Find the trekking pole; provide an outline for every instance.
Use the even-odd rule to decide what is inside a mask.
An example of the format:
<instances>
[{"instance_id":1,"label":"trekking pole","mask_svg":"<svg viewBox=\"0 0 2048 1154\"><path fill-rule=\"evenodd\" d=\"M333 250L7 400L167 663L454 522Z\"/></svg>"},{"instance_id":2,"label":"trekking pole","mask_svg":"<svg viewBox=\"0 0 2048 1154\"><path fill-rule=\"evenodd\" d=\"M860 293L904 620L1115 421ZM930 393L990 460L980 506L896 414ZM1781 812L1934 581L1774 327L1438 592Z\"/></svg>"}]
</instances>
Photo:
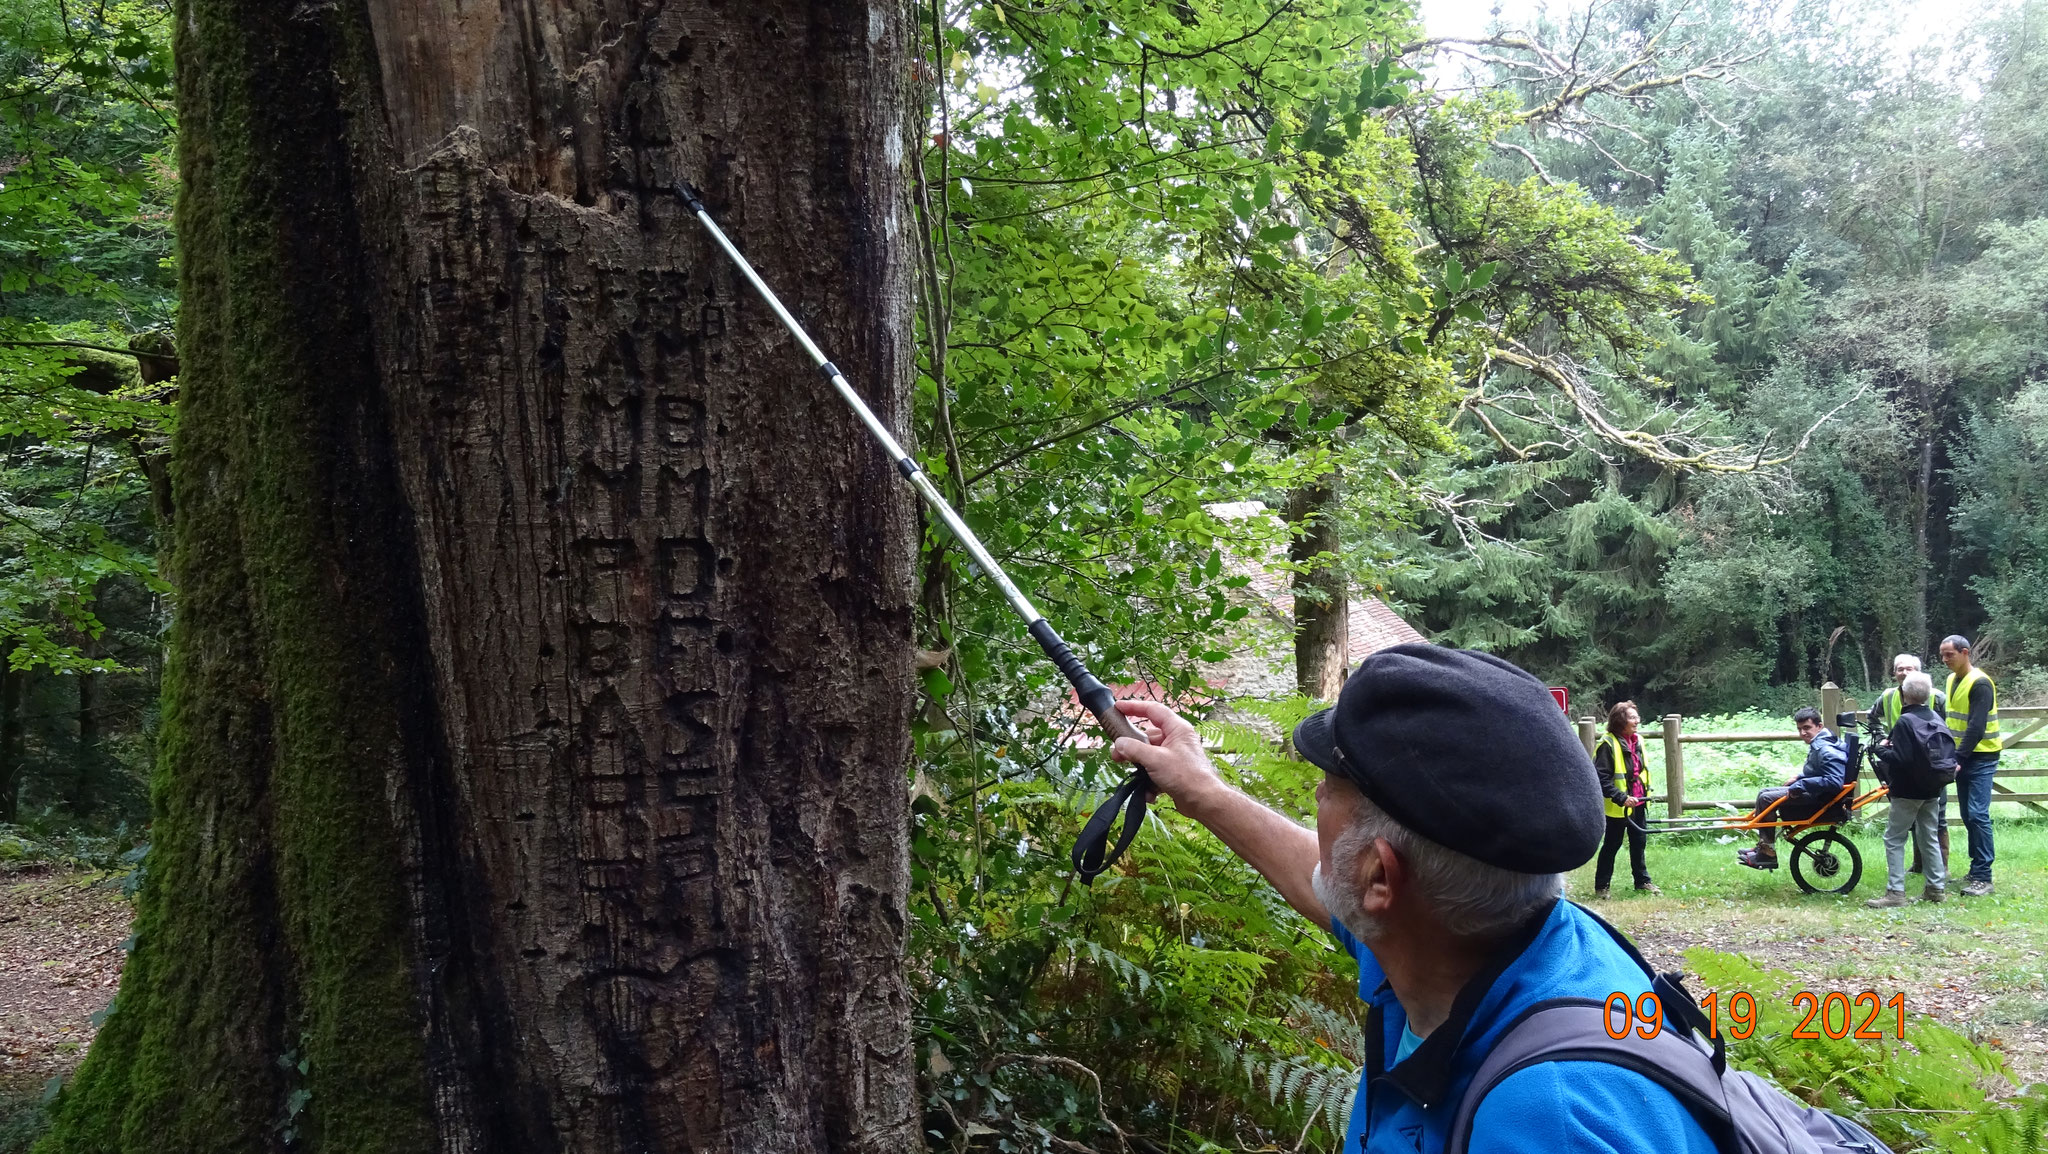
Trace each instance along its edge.
<instances>
[{"instance_id":1,"label":"trekking pole","mask_svg":"<svg viewBox=\"0 0 2048 1154\"><path fill-rule=\"evenodd\" d=\"M1147 741L1129 718L1115 709L1113 692L1088 669L1017 587L970 528L849 383L846 377L824 354L707 211L696 189L680 181L674 190L835 389L921 497L933 509L976 564L989 576L1049 659L1057 666L1113 743L1118 736ZM1141 828L1152 786L1143 768L1136 769L1092 815L1072 850L1072 861L1084 884L1089 884L1126 850ZM1123 828L1112 845L1109 835L1121 808L1124 816Z\"/></svg>"}]
</instances>

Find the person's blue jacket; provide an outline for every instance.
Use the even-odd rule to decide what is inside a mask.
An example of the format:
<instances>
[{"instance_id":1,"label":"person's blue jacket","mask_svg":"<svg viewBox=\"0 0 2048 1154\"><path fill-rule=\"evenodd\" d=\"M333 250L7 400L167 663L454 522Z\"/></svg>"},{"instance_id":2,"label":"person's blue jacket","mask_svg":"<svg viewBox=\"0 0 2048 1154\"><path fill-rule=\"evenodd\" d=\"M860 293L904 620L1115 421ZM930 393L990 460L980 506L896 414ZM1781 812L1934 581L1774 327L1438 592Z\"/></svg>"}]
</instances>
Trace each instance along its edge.
<instances>
[{"instance_id":1,"label":"person's blue jacket","mask_svg":"<svg viewBox=\"0 0 2048 1154\"><path fill-rule=\"evenodd\" d=\"M1832 799L1845 782L1847 766L1845 748L1829 730L1823 729L1809 745L1806 759L1802 766L1799 777L1792 785L1793 794L1805 800L1822 801Z\"/></svg>"},{"instance_id":2,"label":"person's blue jacket","mask_svg":"<svg viewBox=\"0 0 2048 1154\"><path fill-rule=\"evenodd\" d=\"M1366 1024L1367 1059L1342 1149L1345 1154L1440 1154L1461 1096L1489 1050L1523 1012L1541 1001L1565 996L1603 1000L1618 990L1633 1000L1651 989L1650 977L1589 913L1561 899L1549 913L1504 947L1460 994L1450 1017L1404 1059L1389 1065L1388 1057L1397 1054L1408 1019L1371 952L1339 924L1332 924L1338 943L1358 962L1360 996L1369 1006ZM1673 1094L1641 1074L1606 1062L1549 1062L1510 1075L1488 1095L1475 1118L1470 1154L1714 1154L1715 1146L1705 1131Z\"/></svg>"}]
</instances>

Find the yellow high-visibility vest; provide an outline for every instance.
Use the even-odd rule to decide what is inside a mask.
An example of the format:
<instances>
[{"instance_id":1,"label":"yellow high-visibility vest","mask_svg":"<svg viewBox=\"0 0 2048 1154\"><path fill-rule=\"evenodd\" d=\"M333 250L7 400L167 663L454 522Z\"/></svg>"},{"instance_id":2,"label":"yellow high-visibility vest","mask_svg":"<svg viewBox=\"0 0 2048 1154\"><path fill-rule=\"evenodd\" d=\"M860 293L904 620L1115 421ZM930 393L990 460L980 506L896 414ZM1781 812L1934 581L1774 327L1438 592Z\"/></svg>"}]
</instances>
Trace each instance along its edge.
<instances>
[{"instance_id":1,"label":"yellow high-visibility vest","mask_svg":"<svg viewBox=\"0 0 2048 1154\"><path fill-rule=\"evenodd\" d=\"M1627 788L1627 771L1628 763L1625 749L1619 736L1604 731L1598 745L1608 748L1619 786L1625 794ZM1627 808L1607 799L1604 803L1606 817L1625 817L1628 813ZM1650 785L1647 759L1643 766L1643 781L1646 805Z\"/></svg>"},{"instance_id":2,"label":"yellow high-visibility vest","mask_svg":"<svg viewBox=\"0 0 2048 1154\"><path fill-rule=\"evenodd\" d=\"M1897 723L1903 712L1904 705L1901 691L1896 686L1883 691L1877 706L1882 727L1888 733ZM1946 707L1945 696L1938 690L1928 705L1938 713L1944 712Z\"/></svg>"},{"instance_id":3,"label":"yellow high-visibility vest","mask_svg":"<svg viewBox=\"0 0 2048 1154\"><path fill-rule=\"evenodd\" d=\"M1948 727L1960 740L1968 728L1973 694L1980 685L1992 695L1983 737L1975 747L1974 752L1988 753L2002 751L1995 682L1980 669L1974 667L1959 683L1956 675L1951 672L1946 683L1946 718Z\"/></svg>"}]
</instances>

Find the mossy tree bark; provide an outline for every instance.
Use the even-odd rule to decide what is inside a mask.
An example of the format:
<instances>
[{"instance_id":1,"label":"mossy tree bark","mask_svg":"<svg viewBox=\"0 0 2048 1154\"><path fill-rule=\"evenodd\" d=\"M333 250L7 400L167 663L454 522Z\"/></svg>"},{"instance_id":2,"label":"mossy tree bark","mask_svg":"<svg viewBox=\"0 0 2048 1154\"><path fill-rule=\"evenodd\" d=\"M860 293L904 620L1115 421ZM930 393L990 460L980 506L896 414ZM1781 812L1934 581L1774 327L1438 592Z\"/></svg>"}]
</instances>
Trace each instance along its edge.
<instances>
[{"instance_id":1,"label":"mossy tree bark","mask_svg":"<svg viewBox=\"0 0 2048 1154\"><path fill-rule=\"evenodd\" d=\"M906 30L897 7L759 0L746 4L183 0L177 13L181 139L181 415L172 468L179 611L166 690L154 844L120 996L40 1148L44 1151L902 1151L918 1147L903 966L912 515L894 474L667 189L687 177L885 416L904 416L909 362L900 170Z\"/></svg>"},{"instance_id":2,"label":"mossy tree bark","mask_svg":"<svg viewBox=\"0 0 2048 1154\"><path fill-rule=\"evenodd\" d=\"M1292 580L1297 686L1303 696L1333 702L1347 676L1349 582L1342 563L1337 480L1333 477L1290 491L1283 517L1293 528L1289 559L1299 567Z\"/></svg>"}]
</instances>

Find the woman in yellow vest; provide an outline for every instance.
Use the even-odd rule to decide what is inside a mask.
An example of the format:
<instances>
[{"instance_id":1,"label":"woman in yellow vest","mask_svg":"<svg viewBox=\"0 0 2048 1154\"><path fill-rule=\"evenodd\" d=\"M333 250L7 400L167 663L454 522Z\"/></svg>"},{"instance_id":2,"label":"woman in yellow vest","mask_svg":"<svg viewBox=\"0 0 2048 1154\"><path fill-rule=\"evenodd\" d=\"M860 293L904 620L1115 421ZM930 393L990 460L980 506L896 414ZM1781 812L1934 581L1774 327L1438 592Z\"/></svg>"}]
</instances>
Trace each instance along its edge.
<instances>
[{"instance_id":1,"label":"woman in yellow vest","mask_svg":"<svg viewBox=\"0 0 2048 1154\"><path fill-rule=\"evenodd\" d=\"M1995 858L1990 811L1994 777L2002 747L1995 683L1971 662L1971 641L1960 635L1952 635L1941 641L1939 655L1950 671L1945 688L1947 726L1956 736L1958 763L1956 786L1968 840L1970 866L1967 880L1959 892L1966 897L1985 896L1993 892L1992 867Z\"/></svg>"},{"instance_id":2,"label":"woman in yellow vest","mask_svg":"<svg viewBox=\"0 0 2048 1154\"><path fill-rule=\"evenodd\" d=\"M1649 877L1645 862L1647 835L1646 809L1649 790L1646 767L1638 732L1640 715L1632 702L1621 702L1610 710L1605 731L1594 749L1594 760L1605 796L1606 834L1597 860L1595 876L1595 898L1608 899L1618 850L1625 836L1628 842L1635 890L1658 895L1662 891Z\"/></svg>"}]
</instances>

